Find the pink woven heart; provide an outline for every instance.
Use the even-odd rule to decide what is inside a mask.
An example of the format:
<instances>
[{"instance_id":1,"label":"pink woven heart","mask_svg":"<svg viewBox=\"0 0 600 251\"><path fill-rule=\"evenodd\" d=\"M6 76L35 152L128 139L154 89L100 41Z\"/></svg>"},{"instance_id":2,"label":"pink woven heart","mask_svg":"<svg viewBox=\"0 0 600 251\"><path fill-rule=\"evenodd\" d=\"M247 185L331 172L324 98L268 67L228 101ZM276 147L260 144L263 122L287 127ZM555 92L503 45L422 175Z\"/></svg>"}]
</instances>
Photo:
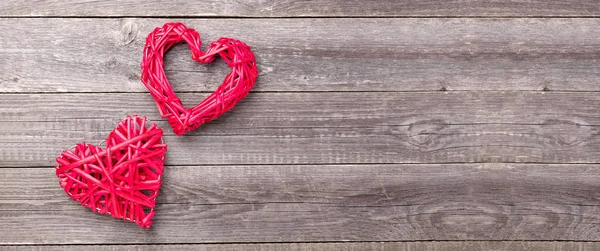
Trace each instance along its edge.
<instances>
[{"instance_id":1,"label":"pink woven heart","mask_svg":"<svg viewBox=\"0 0 600 251\"><path fill-rule=\"evenodd\" d=\"M165 154L167 147L162 141L163 131L152 122L147 126L146 117L130 116L119 122L116 128L107 137L105 151L97 146L84 143L77 144L73 150L66 150L57 158L56 175L60 179L59 184L72 199L100 214L107 214L113 217L134 222L144 228L149 228L152 223L152 218L155 214L154 209L161 182L161 178L164 167Z\"/></svg>"},{"instance_id":2,"label":"pink woven heart","mask_svg":"<svg viewBox=\"0 0 600 251\"><path fill-rule=\"evenodd\" d=\"M245 97L253 86L258 75L255 57L249 46L238 40L227 38L222 38L210 44L206 52L201 51L200 35L194 30L180 23L167 23L161 28L157 28L148 35L141 64L142 73L141 80L155 100L157 106L162 117L167 118L176 135L180 135L197 128L201 125L216 118L234 107L236 103ZM192 59L200 63L205 64L212 62L217 54L221 56L232 70L225 78L221 86L196 106L191 108L185 108L180 100L174 92L164 72L164 53L175 44L182 41L187 42L192 53Z\"/></svg>"}]
</instances>

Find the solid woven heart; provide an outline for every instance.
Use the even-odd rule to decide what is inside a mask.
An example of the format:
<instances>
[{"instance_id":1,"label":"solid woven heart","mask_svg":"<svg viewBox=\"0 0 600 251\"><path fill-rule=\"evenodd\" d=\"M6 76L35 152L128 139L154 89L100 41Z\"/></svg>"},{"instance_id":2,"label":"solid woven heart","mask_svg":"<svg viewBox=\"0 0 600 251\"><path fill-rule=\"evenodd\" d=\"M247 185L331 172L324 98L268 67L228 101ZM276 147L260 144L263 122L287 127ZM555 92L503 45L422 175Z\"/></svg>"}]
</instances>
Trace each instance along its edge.
<instances>
[{"instance_id":1,"label":"solid woven heart","mask_svg":"<svg viewBox=\"0 0 600 251\"><path fill-rule=\"evenodd\" d=\"M155 214L154 209L161 182L161 178L164 167L165 153L168 147L162 141L163 131L153 123L148 122L148 127L146 117L130 116L118 123L117 127L106 138L106 149L104 150L97 146L84 143L77 144L73 150L65 150L57 159L56 174L59 179L59 184L71 198L98 213L134 222L144 228L149 228L152 223L152 218Z\"/></svg>"},{"instance_id":2,"label":"solid woven heart","mask_svg":"<svg viewBox=\"0 0 600 251\"><path fill-rule=\"evenodd\" d=\"M258 72L255 57L249 46L238 40L227 38L221 38L211 44L205 53L201 51L200 35L194 30L180 23L167 23L161 28L157 28L148 35L141 64L142 71L141 80L148 89L153 97L163 118L167 118L169 123L173 128L175 134L180 135L197 128L201 125L216 118L234 107L236 103L246 96L255 83ZM203 64L212 62L216 54L220 55L232 70L225 78L222 84L210 95L196 106L191 108L185 108L180 100L174 92L164 72L164 53L175 44L184 40L189 46L192 53L192 59Z\"/></svg>"}]
</instances>

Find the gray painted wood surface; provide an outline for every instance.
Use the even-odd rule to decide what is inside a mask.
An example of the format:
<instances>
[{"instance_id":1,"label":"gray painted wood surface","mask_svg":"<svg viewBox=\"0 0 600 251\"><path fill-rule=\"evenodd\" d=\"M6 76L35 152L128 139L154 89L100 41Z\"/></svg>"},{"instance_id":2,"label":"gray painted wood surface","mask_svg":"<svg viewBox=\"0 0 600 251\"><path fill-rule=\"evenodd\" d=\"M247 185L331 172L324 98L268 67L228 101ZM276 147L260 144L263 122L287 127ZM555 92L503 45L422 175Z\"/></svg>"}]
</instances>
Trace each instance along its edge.
<instances>
[{"instance_id":1,"label":"gray painted wood surface","mask_svg":"<svg viewBox=\"0 0 600 251\"><path fill-rule=\"evenodd\" d=\"M252 93L233 111L215 121L183 137L174 136L168 124L161 120L151 97L147 93L69 94L0 94L0 99L5 102L0 118L1 166L50 166L59 152L81 141L95 144L102 141L118 121L128 114L143 114L158 122L166 131L165 141L170 145L167 163L173 165L229 164L316 164L339 163L429 163L484 162L589 163L600 163L600 94L592 92L451 92L417 93L413 92L279 93ZM180 96L189 101L205 94L189 93Z\"/></svg>"},{"instance_id":2,"label":"gray painted wood surface","mask_svg":"<svg viewBox=\"0 0 600 251\"><path fill-rule=\"evenodd\" d=\"M0 243L19 244L58 244L67 243L90 244L125 243L206 243L249 242L379 241L453 240L596 240L600 238L598 208L600 169L598 165L539 164L486 164L335 165L199 166L168 166L164 178L164 184L152 230L144 230L133 224L94 214L64 196L53 178L53 167L33 168L1 168L0 223L5 231L0 237Z\"/></svg>"},{"instance_id":3,"label":"gray painted wood surface","mask_svg":"<svg viewBox=\"0 0 600 251\"><path fill-rule=\"evenodd\" d=\"M0 39L0 92L148 92L139 81L139 65L146 36L152 29L169 21L182 21L200 32L205 45L222 36L229 36L246 41L256 53L260 67L259 82L254 91L293 91L298 92L347 91L428 91L451 90L507 90L600 91L598 63L600 43L600 36L595 32L600 25L600 20L594 19L359 19L109 19L1 19L0 26L4 34ZM189 49L184 43L167 54L166 71L176 90L183 92L212 92L222 81L229 69L219 60L209 65L201 65L191 60Z\"/></svg>"},{"instance_id":4,"label":"gray painted wood surface","mask_svg":"<svg viewBox=\"0 0 600 251\"><path fill-rule=\"evenodd\" d=\"M3 247L8 251L20 251L24 250L43 251L104 251L127 250L179 250L186 251L190 250L201 251L210 251L214 250L231 251L279 251L283 250L288 251L362 251L366 250L381 251L475 251L488 250L495 251L500 250L523 251L559 251L563 250L584 251L595 251L600 250L600 244L595 242L513 242L509 241L495 242L485 242L481 241L471 242L466 242L462 241L456 242L443 241L441 242L377 242L355 243L312 243L256 244L216 244L194 245L130 245L126 246L114 245L65 246L55 247L42 246L12 247Z\"/></svg>"},{"instance_id":5,"label":"gray painted wood surface","mask_svg":"<svg viewBox=\"0 0 600 251\"><path fill-rule=\"evenodd\" d=\"M597 1L591 0L564 1L556 0L519 0L507 1L477 0L467 1L445 0L440 1L430 0L415 1L401 0L284 0L238 0L230 1L208 0L199 1L169 0L146 1L130 0L89 1L79 0L49 0L32 2L28 1L7 0L0 2L0 16L18 17L27 16L43 17L96 16L179 16L186 17L190 16L199 17L301 17L305 16L328 17L354 17L361 16L372 17L391 16L395 17L416 16L436 16L443 17L478 16L501 17L528 16L568 16L595 17L600 16L600 6Z\"/></svg>"},{"instance_id":6,"label":"gray painted wood surface","mask_svg":"<svg viewBox=\"0 0 600 251\"><path fill-rule=\"evenodd\" d=\"M600 38L598 34L600 5L595 1L222 1L177 2L164 9L165 1L46 1L0 1L0 216L0 250L468 250L600 250L600 154ZM138 79L142 47L147 33L167 21L181 21L200 32L205 44L223 35L245 40L255 51L261 73L255 89L237 107L220 118L183 137L176 137L157 111L150 96ZM53 168L56 155L78 142L99 143L122 117L135 113L149 117L165 129L169 148L166 171L153 228L145 231L134 225L91 213L66 197L57 184ZM178 45L167 54L167 74L186 105L193 105L217 87L228 70L221 60L206 66L191 61L186 45Z\"/></svg>"}]
</instances>

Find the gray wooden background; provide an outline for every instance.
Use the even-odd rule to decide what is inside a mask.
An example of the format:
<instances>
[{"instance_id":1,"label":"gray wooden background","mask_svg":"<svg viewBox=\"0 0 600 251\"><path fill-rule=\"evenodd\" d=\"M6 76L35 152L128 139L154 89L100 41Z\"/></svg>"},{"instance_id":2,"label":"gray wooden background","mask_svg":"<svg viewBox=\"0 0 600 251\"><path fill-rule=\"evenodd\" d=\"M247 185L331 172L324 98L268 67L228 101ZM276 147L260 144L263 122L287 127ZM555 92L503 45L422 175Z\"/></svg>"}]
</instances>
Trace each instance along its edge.
<instances>
[{"instance_id":1,"label":"gray wooden background","mask_svg":"<svg viewBox=\"0 0 600 251\"><path fill-rule=\"evenodd\" d=\"M57 0L35 1L0 0L0 245L2 250L115 250L120 249L261 250L600 250L600 183L600 3L595 0L567 1L517 0L511 1L299 0L107 1ZM168 21L180 21L200 32L205 44L225 35L248 42L256 54L261 73L254 91L233 110L186 136L176 137L159 114L150 96L139 80L141 52L147 33ZM147 231L131 223L98 215L70 200L59 187L54 172L54 158L64 149L82 141L99 143L121 118L129 114L146 115L165 129L169 148L164 179L153 227ZM205 66L192 61L186 44L171 49L166 58L167 75L187 105L194 105L215 89L229 70L222 61Z\"/></svg>"}]
</instances>

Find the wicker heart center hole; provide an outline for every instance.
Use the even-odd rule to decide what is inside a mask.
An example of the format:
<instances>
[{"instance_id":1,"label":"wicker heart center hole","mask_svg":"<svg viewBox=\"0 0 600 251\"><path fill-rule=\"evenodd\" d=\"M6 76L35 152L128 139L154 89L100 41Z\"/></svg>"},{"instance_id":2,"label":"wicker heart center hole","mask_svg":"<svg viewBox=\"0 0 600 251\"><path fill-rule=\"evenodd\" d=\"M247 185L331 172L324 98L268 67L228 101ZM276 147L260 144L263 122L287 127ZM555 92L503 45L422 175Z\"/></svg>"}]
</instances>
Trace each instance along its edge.
<instances>
[{"instance_id":1,"label":"wicker heart center hole","mask_svg":"<svg viewBox=\"0 0 600 251\"><path fill-rule=\"evenodd\" d=\"M199 100L204 100L211 92L219 87L220 83L223 79L231 70L223 60L215 60L215 62L207 64L201 64L191 59L191 53L188 45L184 43L180 43L173 46L170 50L165 53L165 73L170 84L174 92L178 94L182 104L186 107L192 107L198 105Z\"/></svg>"}]
</instances>

